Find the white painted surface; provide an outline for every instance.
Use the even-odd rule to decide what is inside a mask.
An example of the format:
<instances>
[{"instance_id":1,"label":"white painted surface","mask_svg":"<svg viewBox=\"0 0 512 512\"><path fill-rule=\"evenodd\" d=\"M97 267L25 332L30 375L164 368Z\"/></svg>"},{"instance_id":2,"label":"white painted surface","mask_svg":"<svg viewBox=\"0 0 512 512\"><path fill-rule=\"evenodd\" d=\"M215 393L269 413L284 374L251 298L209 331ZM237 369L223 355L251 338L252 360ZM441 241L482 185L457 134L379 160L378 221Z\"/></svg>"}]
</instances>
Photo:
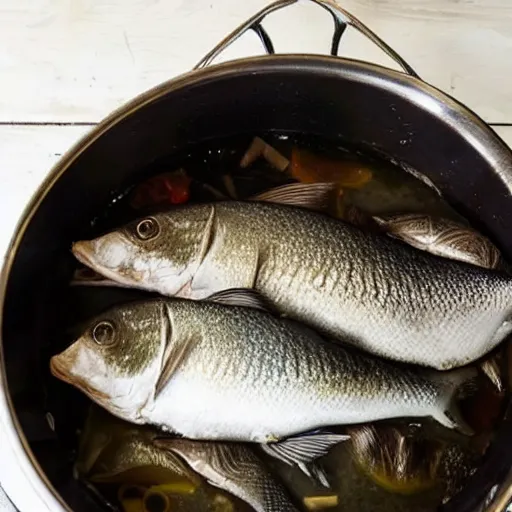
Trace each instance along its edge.
<instances>
[{"instance_id":1,"label":"white painted surface","mask_svg":"<svg viewBox=\"0 0 512 512\"><path fill-rule=\"evenodd\" d=\"M494 126L493 128L502 139L512 148L512 126Z\"/></svg>"},{"instance_id":2,"label":"white painted surface","mask_svg":"<svg viewBox=\"0 0 512 512\"><path fill-rule=\"evenodd\" d=\"M220 39L250 15L269 2L263 0L1 0L0 10L0 121L96 121L133 96L165 80L187 71ZM512 2L508 0L343 0L339 3L358 16L409 62L425 80L454 95L476 111L489 122L512 122ZM270 18L267 24L279 50L323 52L329 46L330 16L314 5L304 2ZM387 62L373 46L350 32L343 44L343 53L372 60ZM254 36L238 43L240 54L260 52ZM237 54L233 49L228 56Z\"/></svg>"},{"instance_id":3,"label":"white painted surface","mask_svg":"<svg viewBox=\"0 0 512 512\"><path fill-rule=\"evenodd\" d=\"M48 123L96 123L113 109L150 87L191 69L196 62L225 35L253 13L267 4L267 0L0 0L0 174L2 181L0 208L0 255L4 254L17 221L29 199L58 158L90 128L82 126L49 126ZM456 97L491 123L512 123L512 0L344 0L339 3L357 16L405 58L425 80ZM275 41L277 51L323 53L329 45L331 21L320 9L303 3L269 19L265 24ZM391 62L376 48L353 32L348 32L342 43L342 54L387 65ZM241 40L222 59L262 53L256 37L251 35ZM31 491L25 485L17 486L18 474L4 464L3 478L8 478L8 487L22 499L31 499ZM512 147L512 126L495 127L502 138ZM0 438L0 462L8 456L5 439Z\"/></svg>"}]
</instances>

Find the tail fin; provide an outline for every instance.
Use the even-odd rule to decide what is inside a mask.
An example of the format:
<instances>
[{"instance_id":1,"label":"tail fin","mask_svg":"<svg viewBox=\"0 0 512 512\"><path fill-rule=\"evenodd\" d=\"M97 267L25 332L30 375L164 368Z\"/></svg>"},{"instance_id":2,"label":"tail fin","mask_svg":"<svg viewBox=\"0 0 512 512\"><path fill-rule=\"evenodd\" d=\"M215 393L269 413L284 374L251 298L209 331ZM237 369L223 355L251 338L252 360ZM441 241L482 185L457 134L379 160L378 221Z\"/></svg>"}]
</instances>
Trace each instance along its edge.
<instances>
[{"instance_id":1,"label":"tail fin","mask_svg":"<svg viewBox=\"0 0 512 512\"><path fill-rule=\"evenodd\" d=\"M498 392L502 392L504 389L503 382L503 378L499 361L497 359L495 355L485 360L480 363L480 368L481 370L494 386Z\"/></svg>"},{"instance_id":2,"label":"tail fin","mask_svg":"<svg viewBox=\"0 0 512 512\"><path fill-rule=\"evenodd\" d=\"M474 380L478 375L477 369L472 367L467 367L447 372L437 372L431 376L432 380L440 384L440 392L438 404L433 415L435 419L445 426L451 429L456 429L462 433L469 435L474 433L470 426L466 422L462 416L457 401L469 391Z\"/></svg>"}]
</instances>

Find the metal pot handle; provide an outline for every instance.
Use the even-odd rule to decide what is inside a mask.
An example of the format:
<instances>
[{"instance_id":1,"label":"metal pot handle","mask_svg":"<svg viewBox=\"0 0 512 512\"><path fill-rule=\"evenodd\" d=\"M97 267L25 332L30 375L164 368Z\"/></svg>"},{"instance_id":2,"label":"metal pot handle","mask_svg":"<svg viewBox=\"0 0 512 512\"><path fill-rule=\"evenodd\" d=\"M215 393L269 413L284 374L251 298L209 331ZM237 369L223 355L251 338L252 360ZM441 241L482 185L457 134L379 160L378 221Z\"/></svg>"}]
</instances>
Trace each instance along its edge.
<instances>
[{"instance_id":1,"label":"metal pot handle","mask_svg":"<svg viewBox=\"0 0 512 512\"><path fill-rule=\"evenodd\" d=\"M339 45L346 28L350 25L373 42L402 68L404 72L419 79L418 75L406 61L365 25L350 13L338 6L334 0L308 0L328 11L332 15L334 22L334 32L332 38L330 55L338 56ZM263 20L270 14L298 2L300 0L278 0L257 13L237 28L208 53L193 69L200 69L206 67L235 41L248 31L253 30L259 37L267 54L275 54L274 46L270 37L262 25Z\"/></svg>"}]
</instances>

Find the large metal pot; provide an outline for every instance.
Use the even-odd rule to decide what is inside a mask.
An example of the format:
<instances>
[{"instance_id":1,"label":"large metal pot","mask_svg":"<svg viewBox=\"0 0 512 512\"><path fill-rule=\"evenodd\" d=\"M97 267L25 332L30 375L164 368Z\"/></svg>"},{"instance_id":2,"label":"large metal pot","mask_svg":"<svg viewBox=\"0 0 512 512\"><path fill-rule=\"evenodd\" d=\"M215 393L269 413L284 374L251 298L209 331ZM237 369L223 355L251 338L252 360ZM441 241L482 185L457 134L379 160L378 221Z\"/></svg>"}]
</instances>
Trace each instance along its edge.
<instances>
[{"instance_id":1,"label":"large metal pot","mask_svg":"<svg viewBox=\"0 0 512 512\"><path fill-rule=\"evenodd\" d=\"M274 52L270 39L259 23L267 14L297 0L282 0L256 15L227 38L190 73L160 85L116 111L79 142L55 166L26 209L11 243L1 277L2 341L0 348L0 441L7 460L0 461L0 481L21 512L72 510L78 512L93 510L94 504L70 476L64 479L53 470L55 464L66 464L59 435L46 444L42 440L45 422L44 396L40 396L40 406L28 411L23 407L27 396L37 397L48 371L47 358L51 334L59 322L59 306L71 272L70 244L73 240L90 235L90 221L112 200L112 192L121 189L138 171L157 158L211 139L238 134L270 131L307 133L353 145L384 155L429 179L454 206L481 228L512 258L512 152L478 116L450 97L420 80L405 62L362 24L327 0L311 0L332 13L336 29L331 48L334 55L346 25L351 25L369 37L401 65L404 73L362 62L330 56L294 55L272 55L205 67L221 50L245 31L254 28L270 53ZM467 483L467 487L446 506L448 511L504 510L510 495L512 456L511 408L481 468Z\"/></svg>"}]
</instances>

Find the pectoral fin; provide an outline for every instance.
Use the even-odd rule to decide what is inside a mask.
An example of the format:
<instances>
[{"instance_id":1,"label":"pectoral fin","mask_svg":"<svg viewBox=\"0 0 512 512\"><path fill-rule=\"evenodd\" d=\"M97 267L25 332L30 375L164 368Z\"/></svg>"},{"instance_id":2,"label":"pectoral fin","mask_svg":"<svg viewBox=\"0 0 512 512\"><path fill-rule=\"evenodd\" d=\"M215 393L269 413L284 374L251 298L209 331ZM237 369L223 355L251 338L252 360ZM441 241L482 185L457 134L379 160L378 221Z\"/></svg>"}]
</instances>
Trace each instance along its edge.
<instances>
[{"instance_id":1,"label":"pectoral fin","mask_svg":"<svg viewBox=\"0 0 512 512\"><path fill-rule=\"evenodd\" d=\"M276 443L262 444L261 447L265 453L284 462L289 465L297 465L307 476L316 478L323 486L330 487L323 471L312 464L315 460L327 454L333 446L343 441L350 439L350 435L337 434L321 431L315 431L286 439Z\"/></svg>"},{"instance_id":2,"label":"pectoral fin","mask_svg":"<svg viewBox=\"0 0 512 512\"><path fill-rule=\"evenodd\" d=\"M197 340L188 338L173 346L164 356L164 361L158 381L155 388L155 399L159 396L160 392L164 389L166 385L172 377L176 370L183 364L197 344Z\"/></svg>"},{"instance_id":3,"label":"pectoral fin","mask_svg":"<svg viewBox=\"0 0 512 512\"><path fill-rule=\"evenodd\" d=\"M166 319L166 324L163 328L162 336L164 336L167 344L163 356L160 374L155 387L155 393L154 398L157 399L159 395L171 378L175 372L186 360L197 344L197 339L187 337L177 340L172 338L172 323L169 311L165 304L163 304L164 312Z\"/></svg>"}]
</instances>

